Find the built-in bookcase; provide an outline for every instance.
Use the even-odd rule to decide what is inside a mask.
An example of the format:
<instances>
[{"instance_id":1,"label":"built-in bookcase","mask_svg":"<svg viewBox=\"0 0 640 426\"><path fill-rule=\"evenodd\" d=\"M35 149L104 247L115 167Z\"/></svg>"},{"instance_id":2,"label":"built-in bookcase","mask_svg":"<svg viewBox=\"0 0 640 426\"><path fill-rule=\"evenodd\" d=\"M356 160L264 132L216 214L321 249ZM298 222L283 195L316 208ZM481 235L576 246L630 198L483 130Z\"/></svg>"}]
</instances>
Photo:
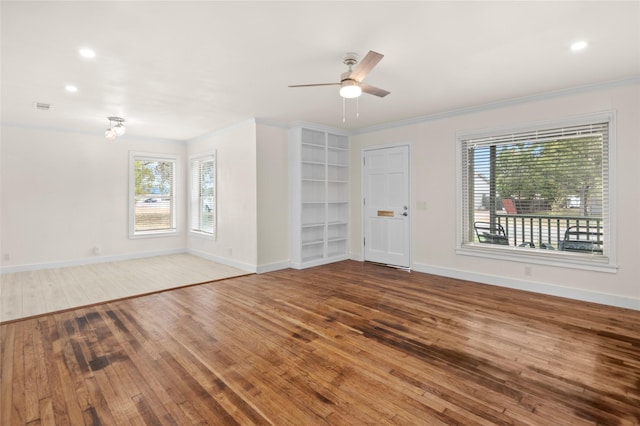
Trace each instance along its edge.
<instances>
[{"instance_id":1,"label":"built-in bookcase","mask_svg":"<svg viewBox=\"0 0 640 426\"><path fill-rule=\"evenodd\" d=\"M291 198L291 262L293 267L302 268L331 262L348 258L349 214L349 142L347 136L331 132L297 127L290 129Z\"/></svg>"}]
</instances>

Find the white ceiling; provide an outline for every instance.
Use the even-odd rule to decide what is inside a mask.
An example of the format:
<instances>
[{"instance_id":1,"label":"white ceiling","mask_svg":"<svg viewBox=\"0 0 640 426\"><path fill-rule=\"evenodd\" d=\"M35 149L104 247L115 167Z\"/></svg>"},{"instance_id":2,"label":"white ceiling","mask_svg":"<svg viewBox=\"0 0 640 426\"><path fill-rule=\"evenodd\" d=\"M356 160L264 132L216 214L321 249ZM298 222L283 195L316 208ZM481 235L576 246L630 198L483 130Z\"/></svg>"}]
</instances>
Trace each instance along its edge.
<instances>
[{"instance_id":1,"label":"white ceiling","mask_svg":"<svg viewBox=\"0 0 640 426\"><path fill-rule=\"evenodd\" d=\"M283 124L298 120L351 129L362 128L592 84L635 78L640 75L640 1L420 2L351 2L81 1L1 1L1 111L3 123L102 134L108 125L107 116L124 116L130 135L185 140L255 117ZM365 94L358 100L359 118L355 118L356 100L347 100L346 123L342 123L342 102L337 87L287 88L291 84L337 82L343 70L342 57L349 50L364 56L369 49L386 55L365 80L392 93L384 99ZM90 47L98 54L94 60L82 59L77 52L80 47ZM588 49L573 53L568 46L580 38L589 42ZM35 110L33 102L51 103L51 111ZM77 94L64 91L67 83L78 87Z\"/></svg>"}]
</instances>

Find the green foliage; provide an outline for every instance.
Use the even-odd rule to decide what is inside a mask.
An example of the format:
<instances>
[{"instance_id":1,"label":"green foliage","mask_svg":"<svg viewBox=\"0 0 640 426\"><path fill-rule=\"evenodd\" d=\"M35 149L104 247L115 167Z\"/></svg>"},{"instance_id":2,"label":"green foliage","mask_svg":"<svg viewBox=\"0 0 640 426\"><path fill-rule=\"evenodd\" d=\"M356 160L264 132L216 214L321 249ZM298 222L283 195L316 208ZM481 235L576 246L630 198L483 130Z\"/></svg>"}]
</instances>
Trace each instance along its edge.
<instances>
[{"instance_id":1,"label":"green foliage","mask_svg":"<svg viewBox=\"0 0 640 426\"><path fill-rule=\"evenodd\" d=\"M172 195L173 167L173 162L135 160L135 196L160 195Z\"/></svg>"},{"instance_id":2,"label":"green foliage","mask_svg":"<svg viewBox=\"0 0 640 426\"><path fill-rule=\"evenodd\" d=\"M579 196L583 216L588 214L589 201L602 196L602 141L600 137L589 136L577 139L566 139L538 142L512 144L499 146L495 160L496 190L502 198L512 198L520 200L545 200L556 209L563 207L569 196Z\"/></svg>"}]
</instances>

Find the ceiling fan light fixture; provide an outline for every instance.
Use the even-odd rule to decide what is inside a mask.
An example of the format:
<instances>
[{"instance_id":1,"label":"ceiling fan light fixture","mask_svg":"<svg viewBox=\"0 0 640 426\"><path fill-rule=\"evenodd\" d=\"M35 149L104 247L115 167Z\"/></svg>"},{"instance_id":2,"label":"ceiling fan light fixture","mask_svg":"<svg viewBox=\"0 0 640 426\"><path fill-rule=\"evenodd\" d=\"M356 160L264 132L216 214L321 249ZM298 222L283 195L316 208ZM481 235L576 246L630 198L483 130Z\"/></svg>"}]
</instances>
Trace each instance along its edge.
<instances>
[{"instance_id":1,"label":"ceiling fan light fixture","mask_svg":"<svg viewBox=\"0 0 640 426\"><path fill-rule=\"evenodd\" d=\"M362 90L356 81L352 80L342 81L342 86L340 89L340 95L344 98L357 98L362 94Z\"/></svg>"}]
</instances>

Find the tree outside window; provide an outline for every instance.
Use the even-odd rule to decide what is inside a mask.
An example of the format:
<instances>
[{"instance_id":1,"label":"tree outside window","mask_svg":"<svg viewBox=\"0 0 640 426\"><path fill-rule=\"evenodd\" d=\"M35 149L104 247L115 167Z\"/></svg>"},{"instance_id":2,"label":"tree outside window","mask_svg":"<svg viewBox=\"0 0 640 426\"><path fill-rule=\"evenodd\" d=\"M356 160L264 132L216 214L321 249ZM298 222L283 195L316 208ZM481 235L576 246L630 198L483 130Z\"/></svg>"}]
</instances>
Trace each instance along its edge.
<instances>
[{"instance_id":1,"label":"tree outside window","mask_svg":"<svg viewBox=\"0 0 640 426\"><path fill-rule=\"evenodd\" d=\"M503 251L510 247L509 255L520 252L529 256L537 252L547 257L575 255L607 257L611 241L609 218L609 190L608 185L609 161L609 120L569 126L545 128L505 134L489 132L479 136L461 137L462 185L462 246L480 250Z\"/></svg>"},{"instance_id":2,"label":"tree outside window","mask_svg":"<svg viewBox=\"0 0 640 426\"><path fill-rule=\"evenodd\" d=\"M142 156L134 156L132 163L133 171L133 195L132 199L133 207L133 228L134 234L155 233L164 231L171 232L176 230L174 209L175 167L175 160Z\"/></svg>"}]
</instances>

